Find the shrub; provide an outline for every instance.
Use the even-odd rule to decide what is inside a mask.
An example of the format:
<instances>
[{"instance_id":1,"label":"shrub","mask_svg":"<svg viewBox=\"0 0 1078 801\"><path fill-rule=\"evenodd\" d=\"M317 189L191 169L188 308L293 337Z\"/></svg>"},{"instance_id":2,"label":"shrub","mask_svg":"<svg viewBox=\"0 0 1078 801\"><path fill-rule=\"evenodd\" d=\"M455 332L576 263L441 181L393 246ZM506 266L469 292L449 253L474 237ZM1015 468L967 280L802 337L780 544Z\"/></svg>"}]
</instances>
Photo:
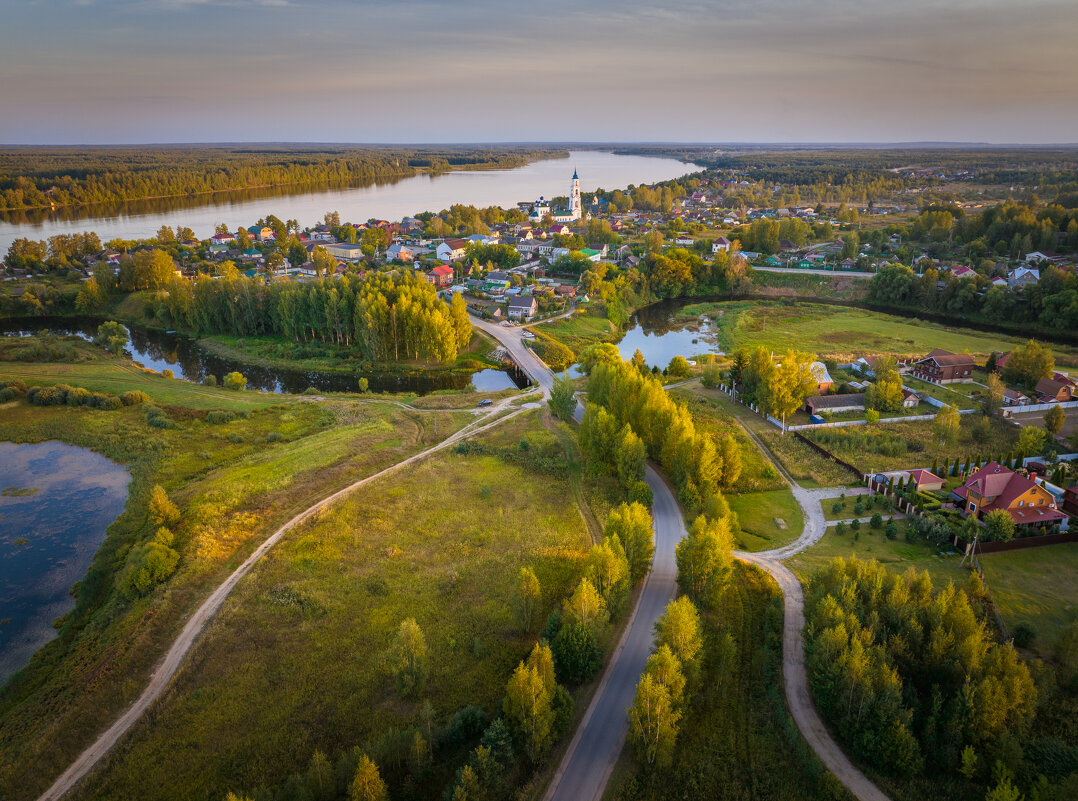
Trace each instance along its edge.
<instances>
[{"instance_id":1,"label":"shrub","mask_svg":"<svg viewBox=\"0 0 1078 801\"><path fill-rule=\"evenodd\" d=\"M206 374L208 375L204 376L201 382L203 386L216 387L217 385L217 380L215 376L211 374Z\"/></svg>"},{"instance_id":2,"label":"shrub","mask_svg":"<svg viewBox=\"0 0 1078 801\"><path fill-rule=\"evenodd\" d=\"M274 431L267 434L266 439L267 443L272 443L281 441L282 438L279 432Z\"/></svg>"},{"instance_id":3,"label":"shrub","mask_svg":"<svg viewBox=\"0 0 1078 801\"><path fill-rule=\"evenodd\" d=\"M1015 626L1013 633L1013 639L1015 646L1022 648L1027 648L1032 644L1036 637L1036 631L1031 625L1025 622L1021 622Z\"/></svg>"},{"instance_id":4,"label":"shrub","mask_svg":"<svg viewBox=\"0 0 1078 801\"><path fill-rule=\"evenodd\" d=\"M836 526L835 534L839 536L844 536L847 531L847 524L843 522L839 522Z\"/></svg>"},{"instance_id":5,"label":"shrub","mask_svg":"<svg viewBox=\"0 0 1078 801\"><path fill-rule=\"evenodd\" d=\"M170 369L164 369L161 374L165 378L170 379L174 379L174 372Z\"/></svg>"},{"instance_id":6,"label":"shrub","mask_svg":"<svg viewBox=\"0 0 1078 801\"><path fill-rule=\"evenodd\" d=\"M860 529L861 525L859 520L855 518L850 522L850 526L853 531L858 532Z\"/></svg>"},{"instance_id":7,"label":"shrub","mask_svg":"<svg viewBox=\"0 0 1078 801\"><path fill-rule=\"evenodd\" d=\"M319 392L316 388L312 387L306 388L302 394L306 396L314 396L319 394Z\"/></svg>"},{"instance_id":8,"label":"shrub","mask_svg":"<svg viewBox=\"0 0 1078 801\"><path fill-rule=\"evenodd\" d=\"M245 389L247 382L247 378L240 373L235 371L225 374L223 381L223 384L226 388L238 391Z\"/></svg>"},{"instance_id":9,"label":"shrub","mask_svg":"<svg viewBox=\"0 0 1078 801\"><path fill-rule=\"evenodd\" d=\"M880 415L878 411L874 409L870 409L866 411L865 416L866 424L873 425L878 423L880 419Z\"/></svg>"},{"instance_id":10,"label":"shrub","mask_svg":"<svg viewBox=\"0 0 1078 801\"><path fill-rule=\"evenodd\" d=\"M833 514L839 514L842 510L842 502L837 501L832 504L831 510Z\"/></svg>"},{"instance_id":11,"label":"shrub","mask_svg":"<svg viewBox=\"0 0 1078 801\"><path fill-rule=\"evenodd\" d=\"M171 546L173 536L171 531L166 528L159 528L153 540L133 548L129 553L123 569L117 579L119 590L129 597L137 597L146 594L157 584L162 582L172 575L178 565L179 555Z\"/></svg>"},{"instance_id":12,"label":"shrub","mask_svg":"<svg viewBox=\"0 0 1078 801\"><path fill-rule=\"evenodd\" d=\"M874 529L878 529L882 527L883 523L882 519L882 515L878 512L872 515L870 522L870 527Z\"/></svg>"},{"instance_id":13,"label":"shrub","mask_svg":"<svg viewBox=\"0 0 1078 801\"><path fill-rule=\"evenodd\" d=\"M3 387L0 391L0 403L8 402L16 398L19 395L13 387Z\"/></svg>"},{"instance_id":14,"label":"shrub","mask_svg":"<svg viewBox=\"0 0 1078 801\"><path fill-rule=\"evenodd\" d=\"M225 410L213 410L207 413L206 418L207 423L215 425L227 423L236 419L236 415L233 412Z\"/></svg>"},{"instance_id":15,"label":"shrub","mask_svg":"<svg viewBox=\"0 0 1078 801\"><path fill-rule=\"evenodd\" d=\"M481 735L487 727L490 719L485 710L477 706L466 706L457 710L437 737L437 745L439 749L452 749L466 744L473 741Z\"/></svg>"},{"instance_id":16,"label":"shrub","mask_svg":"<svg viewBox=\"0 0 1078 801\"><path fill-rule=\"evenodd\" d=\"M854 513L859 516L864 514L865 508L864 504L859 500L855 505L854 509Z\"/></svg>"},{"instance_id":17,"label":"shrub","mask_svg":"<svg viewBox=\"0 0 1078 801\"><path fill-rule=\"evenodd\" d=\"M562 625L551 646L556 673L559 681L577 685L585 683L595 676L602 667L602 650L594 634L589 627L582 623L577 622Z\"/></svg>"},{"instance_id":18,"label":"shrub","mask_svg":"<svg viewBox=\"0 0 1078 801\"><path fill-rule=\"evenodd\" d=\"M128 406L148 403L152 400L147 393L139 390L132 390L122 393L120 398L124 406Z\"/></svg>"},{"instance_id":19,"label":"shrub","mask_svg":"<svg viewBox=\"0 0 1078 801\"><path fill-rule=\"evenodd\" d=\"M650 487L646 482L640 481L636 481L631 484L628 490L628 503L639 503L647 508L651 508L653 504L653 493Z\"/></svg>"}]
</instances>

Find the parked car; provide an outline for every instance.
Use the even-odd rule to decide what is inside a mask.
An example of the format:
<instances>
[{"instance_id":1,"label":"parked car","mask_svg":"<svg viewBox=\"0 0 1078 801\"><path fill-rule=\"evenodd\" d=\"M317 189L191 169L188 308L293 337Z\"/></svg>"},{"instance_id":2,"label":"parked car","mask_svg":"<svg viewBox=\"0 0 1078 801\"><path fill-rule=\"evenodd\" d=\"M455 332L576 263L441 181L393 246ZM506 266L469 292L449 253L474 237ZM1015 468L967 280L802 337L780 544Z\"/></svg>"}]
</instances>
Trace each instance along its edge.
<instances>
[{"instance_id":1,"label":"parked car","mask_svg":"<svg viewBox=\"0 0 1078 801\"><path fill-rule=\"evenodd\" d=\"M484 407L492 405L493 401L490 399L484 399L477 402L477 407Z\"/></svg>"}]
</instances>

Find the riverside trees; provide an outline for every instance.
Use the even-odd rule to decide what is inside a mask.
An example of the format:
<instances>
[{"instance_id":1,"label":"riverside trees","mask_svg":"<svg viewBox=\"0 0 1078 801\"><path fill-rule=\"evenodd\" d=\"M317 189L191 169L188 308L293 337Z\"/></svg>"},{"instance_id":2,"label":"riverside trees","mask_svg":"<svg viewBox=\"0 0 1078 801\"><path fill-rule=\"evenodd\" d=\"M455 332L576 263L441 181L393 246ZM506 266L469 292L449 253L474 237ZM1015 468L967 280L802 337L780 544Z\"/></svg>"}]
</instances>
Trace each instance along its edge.
<instances>
[{"instance_id":1,"label":"riverside trees","mask_svg":"<svg viewBox=\"0 0 1078 801\"><path fill-rule=\"evenodd\" d=\"M174 278L167 293L158 294L153 300L155 315L179 326L189 327L200 333L227 333L241 336L278 335L300 343L321 342L356 348L368 361L428 360L438 362L451 361L471 340L471 325L460 299L452 307L439 298L434 287L421 278L408 274L379 273L362 278L356 275L324 279L309 284L285 283L265 285L262 281L240 277L215 280L202 275L192 283Z\"/></svg>"}]
</instances>

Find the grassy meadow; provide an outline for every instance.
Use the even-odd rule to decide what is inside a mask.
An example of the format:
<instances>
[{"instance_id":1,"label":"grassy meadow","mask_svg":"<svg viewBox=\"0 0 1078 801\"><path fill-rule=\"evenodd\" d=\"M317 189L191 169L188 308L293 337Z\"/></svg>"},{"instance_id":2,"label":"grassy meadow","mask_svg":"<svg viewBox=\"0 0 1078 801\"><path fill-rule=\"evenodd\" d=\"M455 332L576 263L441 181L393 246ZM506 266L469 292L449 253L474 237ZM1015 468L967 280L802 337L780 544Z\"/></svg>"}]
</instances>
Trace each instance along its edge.
<instances>
[{"instance_id":1,"label":"grassy meadow","mask_svg":"<svg viewBox=\"0 0 1078 801\"><path fill-rule=\"evenodd\" d=\"M136 405L113 411L64 406L36 407L16 399L0 406L0 440L23 442L57 440L92 449L128 467L133 476L126 510L112 526L78 592L76 609L61 622L57 638L40 650L29 665L0 690L0 796L12 799L33 799L143 687L152 666L190 612L266 536L289 517L337 489L435 443L474 418L470 412L439 412L436 439L433 414L384 402L335 399L319 403L283 397L210 388L133 371L111 359L70 364L0 364L4 377L19 376L31 383L68 382L117 392L145 387L164 414L167 428L150 424L146 406ZM175 574L142 597L127 599L113 585L130 549L153 535L146 513L150 489L160 483L180 509L181 521L174 528L180 561ZM234 419L215 422L206 409L235 411Z\"/></svg>"},{"instance_id":2,"label":"grassy meadow","mask_svg":"<svg viewBox=\"0 0 1078 801\"><path fill-rule=\"evenodd\" d=\"M786 303L749 301L689 304L675 315L680 319L695 318L704 313L712 320L720 348L728 352L741 348L759 345L780 351L793 347L820 355L842 360L867 354L922 355L937 347L960 353L967 351L977 357L987 357L992 350L1008 351L1024 340L1018 337L979 331L849 307L814 304L810 302ZM1078 366L1078 349L1052 345L1058 365Z\"/></svg>"},{"instance_id":3,"label":"grassy meadow","mask_svg":"<svg viewBox=\"0 0 1078 801\"><path fill-rule=\"evenodd\" d=\"M537 413L529 413L479 438L483 453L471 455L449 450L357 491L293 531L257 565L228 601L148 719L138 723L126 742L75 798L151 797L163 799L221 799L228 790L250 790L282 781L289 773L303 769L315 748L331 756L418 723L425 700L442 724L460 707L477 705L494 712L513 668L532 646L536 635L517 632L511 602L520 566L533 567L544 589L540 619L567 594L578 578L592 538L572 497L565 453L556 434L540 425ZM431 673L421 696L406 700L398 696L384 660L401 620L414 616L426 635ZM412 779L417 797L437 798L457 766L435 763L426 776Z\"/></svg>"},{"instance_id":4,"label":"grassy meadow","mask_svg":"<svg viewBox=\"0 0 1078 801\"><path fill-rule=\"evenodd\" d=\"M616 342L620 337L605 316L601 316L585 311L581 311L569 317L531 326L537 331L549 335L571 349L577 356L586 347L597 342Z\"/></svg>"},{"instance_id":5,"label":"grassy meadow","mask_svg":"<svg viewBox=\"0 0 1078 801\"><path fill-rule=\"evenodd\" d=\"M983 555L978 557L989 584L991 595L1010 633L1020 624L1030 625L1035 633L1032 647L1044 656L1050 656L1063 629L1078 619L1078 543L1056 545Z\"/></svg>"}]
</instances>

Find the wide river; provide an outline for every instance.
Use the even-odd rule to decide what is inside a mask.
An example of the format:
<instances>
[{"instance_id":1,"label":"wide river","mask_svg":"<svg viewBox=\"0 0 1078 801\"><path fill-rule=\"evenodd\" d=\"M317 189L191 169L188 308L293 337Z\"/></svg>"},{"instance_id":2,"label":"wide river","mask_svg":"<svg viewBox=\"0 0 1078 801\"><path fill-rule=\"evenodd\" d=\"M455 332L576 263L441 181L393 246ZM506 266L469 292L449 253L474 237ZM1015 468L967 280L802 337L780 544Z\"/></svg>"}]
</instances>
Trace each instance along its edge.
<instances>
[{"instance_id":1,"label":"wide river","mask_svg":"<svg viewBox=\"0 0 1078 801\"><path fill-rule=\"evenodd\" d=\"M307 192L252 198L244 193L212 195L124 204L106 213L94 208L84 215L67 208L36 222L12 222L13 216L0 217L0 256L4 255L15 238L45 239L56 234L94 230L104 243L114 238L135 239L152 237L162 225L191 227L198 237L210 237L216 224L224 222L233 230L241 225L246 227L271 214L283 220L296 219L303 227L319 223L327 211L339 211L343 221L361 222L371 218L396 220L425 211L437 212L455 204L512 207L519 202L568 195L574 168L578 171L583 192L665 181L699 170L698 166L667 158L619 155L597 151L572 151L568 159L547 159L509 170L457 171L435 176L422 175L390 183L347 189L318 189Z\"/></svg>"}]
</instances>

